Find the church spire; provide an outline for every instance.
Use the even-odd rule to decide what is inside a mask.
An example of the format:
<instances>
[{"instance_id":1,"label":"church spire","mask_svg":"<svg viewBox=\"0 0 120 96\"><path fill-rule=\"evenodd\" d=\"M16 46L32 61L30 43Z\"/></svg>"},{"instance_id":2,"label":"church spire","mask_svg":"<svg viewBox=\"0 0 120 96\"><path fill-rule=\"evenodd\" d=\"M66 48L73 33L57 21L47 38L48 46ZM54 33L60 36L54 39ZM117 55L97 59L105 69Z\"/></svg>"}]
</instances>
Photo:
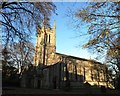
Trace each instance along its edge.
<instances>
[{"instance_id":1,"label":"church spire","mask_svg":"<svg viewBox=\"0 0 120 96\"><path fill-rule=\"evenodd\" d=\"M54 20L54 23L53 28L56 29L56 20Z\"/></svg>"},{"instance_id":2,"label":"church spire","mask_svg":"<svg viewBox=\"0 0 120 96\"><path fill-rule=\"evenodd\" d=\"M45 27L45 22L43 20L42 25L42 29L46 28Z\"/></svg>"}]
</instances>

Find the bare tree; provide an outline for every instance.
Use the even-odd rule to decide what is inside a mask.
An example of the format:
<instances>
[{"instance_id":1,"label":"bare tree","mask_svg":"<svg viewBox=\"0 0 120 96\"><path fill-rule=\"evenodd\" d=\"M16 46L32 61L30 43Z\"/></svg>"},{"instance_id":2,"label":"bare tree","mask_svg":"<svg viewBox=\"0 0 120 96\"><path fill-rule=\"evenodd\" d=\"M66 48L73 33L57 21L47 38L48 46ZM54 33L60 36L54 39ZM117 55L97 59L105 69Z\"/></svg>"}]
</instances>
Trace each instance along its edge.
<instances>
[{"instance_id":1,"label":"bare tree","mask_svg":"<svg viewBox=\"0 0 120 96\"><path fill-rule=\"evenodd\" d=\"M88 26L88 28L87 32L81 32L80 35L84 37L86 34L89 38L89 39L87 43L82 46L85 48L91 49L99 53L99 57L106 57L106 60L108 64L111 64L111 67L116 70L115 71L119 73L120 71L120 47L119 45L120 41L119 37L120 37L119 33L120 35L120 2L89 2L87 6L84 8L78 10L72 14L74 22L76 25L76 26L78 29L83 27L84 25L87 26ZM118 76L119 77L120 79L120 76Z\"/></svg>"},{"instance_id":2,"label":"bare tree","mask_svg":"<svg viewBox=\"0 0 120 96\"><path fill-rule=\"evenodd\" d=\"M10 50L11 57L14 61L14 66L15 64L18 68L18 69L22 67L20 66L26 66L27 65L28 67L29 64L33 64L34 52L34 47L32 43L30 42L19 42L17 43L13 44L15 45L10 46L9 50Z\"/></svg>"},{"instance_id":3,"label":"bare tree","mask_svg":"<svg viewBox=\"0 0 120 96\"><path fill-rule=\"evenodd\" d=\"M101 54L102 58L104 53L104 56L106 56L106 50L110 50L109 51L114 49L119 50L120 48L118 45L119 45L119 40L118 40L120 32L120 17L119 12L120 14L120 7L119 9L120 3L120 2L90 2L85 8L77 10L77 11L72 14L73 20L75 20L74 23L75 23L77 28L81 28L85 25L86 26L88 26L88 28L87 32L83 32L79 33L84 37L86 34L89 38L89 40L86 44L82 47L94 50ZM117 54L118 58L120 57ZM118 51L117 51L118 53L120 52Z\"/></svg>"},{"instance_id":4,"label":"bare tree","mask_svg":"<svg viewBox=\"0 0 120 96\"><path fill-rule=\"evenodd\" d=\"M22 42L15 43L8 46L6 47L8 48L4 48L2 54L3 52L3 62L4 60L3 65L8 66L12 66L17 68L18 69L19 69L23 66L28 66L29 64L33 64L34 52L34 47L32 43L30 42L26 42L20 41Z\"/></svg>"},{"instance_id":5,"label":"bare tree","mask_svg":"<svg viewBox=\"0 0 120 96\"><path fill-rule=\"evenodd\" d=\"M47 26L49 26L49 20L52 13L53 11L54 13L56 8L55 5L51 2L33 2L35 3L31 2L0 2L0 15L1 19L0 17L0 22L2 26L1 28L2 30L2 38L5 43L5 45L6 45L11 42L15 42L20 40L28 41L29 40L31 35L34 32L31 32L31 29L39 23L41 24L45 15L46 19L47 17L46 23L47 21Z\"/></svg>"}]
</instances>

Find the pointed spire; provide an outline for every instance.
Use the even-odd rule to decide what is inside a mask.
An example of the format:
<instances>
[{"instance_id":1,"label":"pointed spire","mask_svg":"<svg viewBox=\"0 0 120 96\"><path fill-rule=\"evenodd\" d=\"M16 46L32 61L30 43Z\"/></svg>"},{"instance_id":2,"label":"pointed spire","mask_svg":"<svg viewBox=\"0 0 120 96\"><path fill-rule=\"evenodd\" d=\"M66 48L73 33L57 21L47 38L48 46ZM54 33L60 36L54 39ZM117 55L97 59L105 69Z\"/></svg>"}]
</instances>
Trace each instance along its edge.
<instances>
[{"instance_id":1,"label":"pointed spire","mask_svg":"<svg viewBox=\"0 0 120 96\"><path fill-rule=\"evenodd\" d=\"M56 20L54 20L54 23L53 28L56 29Z\"/></svg>"},{"instance_id":2,"label":"pointed spire","mask_svg":"<svg viewBox=\"0 0 120 96\"><path fill-rule=\"evenodd\" d=\"M38 23L37 28L40 28L40 23Z\"/></svg>"},{"instance_id":3,"label":"pointed spire","mask_svg":"<svg viewBox=\"0 0 120 96\"><path fill-rule=\"evenodd\" d=\"M44 29L45 25L44 24L44 20L42 24L42 29Z\"/></svg>"},{"instance_id":4,"label":"pointed spire","mask_svg":"<svg viewBox=\"0 0 120 96\"><path fill-rule=\"evenodd\" d=\"M43 23L42 24L42 28L43 30L46 26L46 21L47 19L44 13Z\"/></svg>"},{"instance_id":5,"label":"pointed spire","mask_svg":"<svg viewBox=\"0 0 120 96\"><path fill-rule=\"evenodd\" d=\"M40 32L40 28L41 30L40 23L38 23L37 28L37 36Z\"/></svg>"}]
</instances>

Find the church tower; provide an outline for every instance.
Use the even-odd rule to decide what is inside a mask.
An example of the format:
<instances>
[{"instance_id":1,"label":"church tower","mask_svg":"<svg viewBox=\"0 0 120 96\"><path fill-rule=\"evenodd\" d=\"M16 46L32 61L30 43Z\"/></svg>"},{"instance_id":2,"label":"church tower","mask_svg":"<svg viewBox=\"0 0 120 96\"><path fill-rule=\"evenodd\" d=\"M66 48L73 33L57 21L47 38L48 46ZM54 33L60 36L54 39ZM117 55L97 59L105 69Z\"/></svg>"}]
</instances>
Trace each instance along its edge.
<instances>
[{"instance_id":1,"label":"church tower","mask_svg":"<svg viewBox=\"0 0 120 96\"><path fill-rule=\"evenodd\" d=\"M37 28L37 38L35 51L34 62L35 66L38 66L39 64L48 65L52 65L54 62L55 55L56 49L56 23L54 20L54 24L53 28L45 28L45 26L43 22L42 27L41 29L39 24Z\"/></svg>"}]
</instances>

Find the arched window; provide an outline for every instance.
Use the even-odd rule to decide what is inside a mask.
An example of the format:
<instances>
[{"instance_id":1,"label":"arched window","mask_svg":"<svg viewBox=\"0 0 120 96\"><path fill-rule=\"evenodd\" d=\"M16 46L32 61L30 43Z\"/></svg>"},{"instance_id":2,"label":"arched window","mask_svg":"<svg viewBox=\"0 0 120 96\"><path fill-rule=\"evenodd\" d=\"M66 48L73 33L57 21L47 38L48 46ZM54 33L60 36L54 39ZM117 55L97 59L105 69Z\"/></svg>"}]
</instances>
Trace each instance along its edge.
<instances>
[{"instance_id":1,"label":"arched window","mask_svg":"<svg viewBox=\"0 0 120 96\"><path fill-rule=\"evenodd\" d=\"M50 33L49 36L49 41L48 41L50 44Z\"/></svg>"},{"instance_id":2,"label":"arched window","mask_svg":"<svg viewBox=\"0 0 120 96\"><path fill-rule=\"evenodd\" d=\"M46 33L45 35L45 43L47 43L47 42L48 37Z\"/></svg>"}]
</instances>

